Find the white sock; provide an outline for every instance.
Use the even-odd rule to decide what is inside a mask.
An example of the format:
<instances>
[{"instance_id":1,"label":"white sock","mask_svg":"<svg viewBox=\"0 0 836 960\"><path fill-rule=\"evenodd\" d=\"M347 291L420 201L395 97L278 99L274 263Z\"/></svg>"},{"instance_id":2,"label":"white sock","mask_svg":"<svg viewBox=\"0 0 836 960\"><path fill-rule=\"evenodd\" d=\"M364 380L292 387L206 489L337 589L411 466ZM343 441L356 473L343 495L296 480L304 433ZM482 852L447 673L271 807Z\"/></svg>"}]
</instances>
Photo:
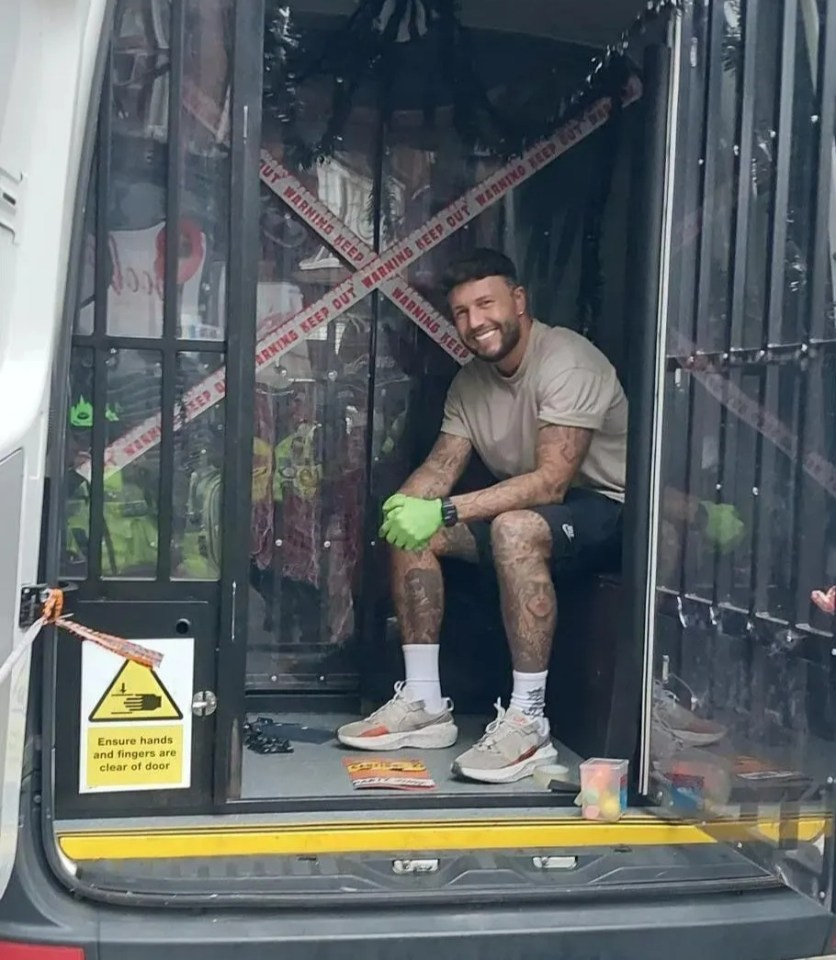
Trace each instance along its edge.
<instances>
[{"instance_id":1,"label":"white sock","mask_svg":"<svg viewBox=\"0 0 836 960\"><path fill-rule=\"evenodd\" d=\"M526 673L513 670L513 690L510 705L532 717L543 717L545 710L545 699L547 671L535 673Z\"/></svg>"},{"instance_id":2,"label":"white sock","mask_svg":"<svg viewBox=\"0 0 836 960\"><path fill-rule=\"evenodd\" d=\"M406 645L402 647L405 662L406 680L406 690L411 699L423 700L428 713L439 713L445 708L441 692L439 673L439 644L418 644L416 645Z\"/></svg>"}]
</instances>

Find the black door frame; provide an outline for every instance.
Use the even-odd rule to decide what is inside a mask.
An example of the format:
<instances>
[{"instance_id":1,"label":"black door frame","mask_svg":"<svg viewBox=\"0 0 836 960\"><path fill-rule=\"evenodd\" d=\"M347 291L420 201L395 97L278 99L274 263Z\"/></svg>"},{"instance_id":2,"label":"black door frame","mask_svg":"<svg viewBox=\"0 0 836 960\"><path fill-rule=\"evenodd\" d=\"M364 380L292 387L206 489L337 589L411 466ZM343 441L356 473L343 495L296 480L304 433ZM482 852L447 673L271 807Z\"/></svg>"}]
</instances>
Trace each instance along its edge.
<instances>
[{"instance_id":1,"label":"black door frame","mask_svg":"<svg viewBox=\"0 0 836 960\"><path fill-rule=\"evenodd\" d=\"M259 226L261 119L265 0L237 0L233 67L234 71L231 130L232 164L226 402L226 431L224 504L222 526L225 533L251 529L253 421L254 408ZM216 807L241 798L241 764L247 646L250 547L248 536L224 536L218 657L214 792Z\"/></svg>"},{"instance_id":2,"label":"black door frame","mask_svg":"<svg viewBox=\"0 0 836 960\"><path fill-rule=\"evenodd\" d=\"M234 7L234 35L226 341L177 340L177 244L168 244L163 335L157 338L114 337L107 334L105 244L97 243L95 328L90 336L73 333L80 297L80 273L89 183L96 177L97 237L107 233L107 200L110 175L111 46L118 1L109 1L94 83L77 196L64 315L53 380L48 502L43 573L45 582L59 582L64 515L63 478L66 465L67 388L72 349L89 349L94 357L94 410L106 408L106 359L108 349L147 349L159 352L162 365L160 467L161 498L158 522L159 564L154 580L103 580L100 549L90 549L87 580L76 583L80 622L119 632L110 620L128 604L149 621L131 637L161 635L153 628L187 605L204 635L202 643L195 635L195 689L215 689L220 703L215 715L193 719L192 785L189 789L77 795L78 699L80 684L80 643L50 633L44 646L43 669L44 695L41 711L41 731L50 753L61 759L43 763L44 823L70 816L128 817L143 814L211 813L240 788L240 770L229 764L237 721L242 714L243 662L246 619L246 572L248 559L246 538L230 538L224 545L219 581L171 581L170 543L173 520L174 437L176 356L181 351L213 352L226 355L223 530L236 530L249 525L250 493L249 457L240 455L251 447L254 367L257 228L263 14L263 0L237 0ZM179 156L185 34L185 0L172 0L172 20L166 221L175 223L180 216L182 171ZM93 421L92 444L90 544L103 541L105 418L97 415Z\"/></svg>"}]
</instances>

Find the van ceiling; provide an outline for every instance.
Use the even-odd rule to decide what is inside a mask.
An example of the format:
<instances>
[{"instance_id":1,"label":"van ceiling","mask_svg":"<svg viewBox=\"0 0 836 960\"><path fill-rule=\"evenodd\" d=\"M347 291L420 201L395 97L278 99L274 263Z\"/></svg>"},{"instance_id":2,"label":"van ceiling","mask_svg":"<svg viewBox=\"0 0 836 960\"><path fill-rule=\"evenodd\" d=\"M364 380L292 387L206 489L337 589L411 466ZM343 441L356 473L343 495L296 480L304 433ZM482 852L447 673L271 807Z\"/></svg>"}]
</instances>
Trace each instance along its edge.
<instances>
[{"instance_id":1,"label":"van ceiling","mask_svg":"<svg viewBox=\"0 0 836 960\"><path fill-rule=\"evenodd\" d=\"M459 7L464 22L470 26L485 29L547 36L571 42L599 46L615 40L621 32L645 6L644 0L460 0ZM356 9L357 0L296 0L291 6L292 10L328 15L348 15Z\"/></svg>"}]
</instances>

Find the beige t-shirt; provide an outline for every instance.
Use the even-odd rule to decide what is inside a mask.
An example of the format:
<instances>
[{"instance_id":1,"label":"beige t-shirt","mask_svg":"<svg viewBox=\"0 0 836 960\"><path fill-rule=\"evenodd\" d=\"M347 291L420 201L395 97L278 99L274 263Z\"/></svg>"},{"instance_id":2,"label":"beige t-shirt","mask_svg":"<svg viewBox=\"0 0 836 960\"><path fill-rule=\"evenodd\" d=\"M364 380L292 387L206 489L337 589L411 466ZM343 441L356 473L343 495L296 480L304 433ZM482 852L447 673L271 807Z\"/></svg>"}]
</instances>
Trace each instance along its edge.
<instances>
[{"instance_id":1,"label":"beige t-shirt","mask_svg":"<svg viewBox=\"0 0 836 960\"><path fill-rule=\"evenodd\" d=\"M589 449L572 485L593 489L617 501L624 502L628 403L614 367L590 341L569 329L547 326L535 320L522 364L512 376L504 377L493 364L474 359L457 374L448 390L441 432L468 438L490 471L499 481L535 470L537 434L541 423L587 428L594 431Z\"/></svg>"}]
</instances>

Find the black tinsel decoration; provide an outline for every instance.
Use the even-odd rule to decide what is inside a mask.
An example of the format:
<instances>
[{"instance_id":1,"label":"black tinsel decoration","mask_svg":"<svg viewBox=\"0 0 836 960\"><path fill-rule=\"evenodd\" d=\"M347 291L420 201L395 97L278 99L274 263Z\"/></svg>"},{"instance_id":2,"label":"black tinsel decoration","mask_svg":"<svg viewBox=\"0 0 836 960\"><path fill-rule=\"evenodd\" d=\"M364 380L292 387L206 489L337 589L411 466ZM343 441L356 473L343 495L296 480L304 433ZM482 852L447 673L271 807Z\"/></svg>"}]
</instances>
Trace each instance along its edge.
<instances>
[{"instance_id":1,"label":"black tinsel decoration","mask_svg":"<svg viewBox=\"0 0 836 960\"><path fill-rule=\"evenodd\" d=\"M721 58L724 70L731 72L739 70L741 66L743 53L742 45L743 39L742 13L740 0L728 0L716 14L724 17L725 21L721 45Z\"/></svg>"},{"instance_id":2,"label":"black tinsel decoration","mask_svg":"<svg viewBox=\"0 0 836 960\"><path fill-rule=\"evenodd\" d=\"M435 0L383 0L380 11L375 21L375 25L381 32L394 31L393 42L402 43L417 40L426 35L434 19L439 16L440 3Z\"/></svg>"},{"instance_id":3,"label":"black tinsel decoration","mask_svg":"<svg viewBox=\"0 0 836 960\"><path fill-rule=\"evenodd\" d=\"M281 124L283 141L290 162L304 169L338 151L357 90L365 79L374 80L381 97L381 109L386 117L391 110L390 97L399 65L398 45L407 42L423 42L434 34L440 61L437 71L428 71L431 81L424 115L431 116L442 79L452 103L454 128L467 147L503 160L510 159L555 131L559 126L580 116L591 102L613 89L613 77L625 76L624 53L634 37L645 30L647 25L670 11L681 9L682 0L649 0L637 18L605 52L591 61L586 78L567 102L556 102L553 110L536 122L505 114L491 99L474 68L470 47L470 33L458 16L456 0L361 0L355 12L313 57L304 51L292 24L288 6L271 11L265 34L265 115ZM305 82L315 79L329 80L332 88L331 106L323 134L316 143L308 143L298 131L302 110L297 92Z\"/></svg>"},{"instance_id":4,"label":"black tinsel decoration","mask_svg":"<svg viewBox=\"0 0 836 960\"><path fill-rule=\"evenodd\" d=\"M266 113L283 124L291 126L298 120L301 108L298 97L296 79L296 67L301 54L301 40L292 27L289 7L283 7L278 9L266 25L264 49L264 105Z\"/></svg>"}]
</instances>

